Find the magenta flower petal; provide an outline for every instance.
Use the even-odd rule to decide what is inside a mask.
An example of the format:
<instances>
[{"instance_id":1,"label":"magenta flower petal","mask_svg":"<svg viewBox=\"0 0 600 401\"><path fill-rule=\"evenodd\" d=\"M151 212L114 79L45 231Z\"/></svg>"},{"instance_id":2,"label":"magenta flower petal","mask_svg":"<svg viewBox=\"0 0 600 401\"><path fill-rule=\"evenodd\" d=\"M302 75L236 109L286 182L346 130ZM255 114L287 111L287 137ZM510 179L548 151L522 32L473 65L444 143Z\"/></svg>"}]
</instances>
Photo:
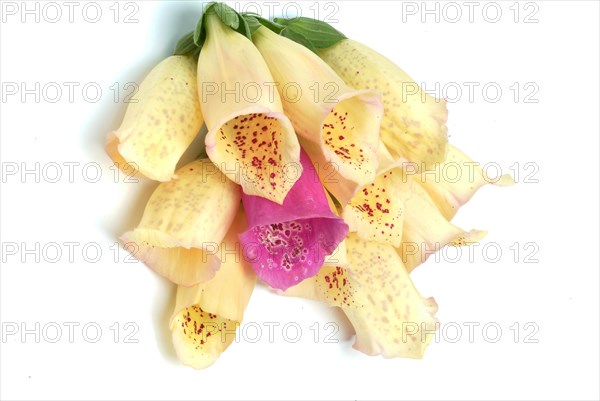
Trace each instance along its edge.
<instances>
[{"instance_id":1,"label":"magenta flower petal","mask_svg":"<svg viewBox=\"0 0 600 401\"><path fill-rule=\"evenodd\" d=\"M259 278L272 287L284 290L319 272L326 256L331 255L348 233L348 227L345 222L331 211L326 195L315 170L308 157L302 149L300 159L303 169L302 175L288 193L281 206L265 198L243 194L242 199L248 222L249 229L239 236L242 243L244 255L251 264ZM288 169L289 173L295 169Z\"/></svg>"}]
</instances>

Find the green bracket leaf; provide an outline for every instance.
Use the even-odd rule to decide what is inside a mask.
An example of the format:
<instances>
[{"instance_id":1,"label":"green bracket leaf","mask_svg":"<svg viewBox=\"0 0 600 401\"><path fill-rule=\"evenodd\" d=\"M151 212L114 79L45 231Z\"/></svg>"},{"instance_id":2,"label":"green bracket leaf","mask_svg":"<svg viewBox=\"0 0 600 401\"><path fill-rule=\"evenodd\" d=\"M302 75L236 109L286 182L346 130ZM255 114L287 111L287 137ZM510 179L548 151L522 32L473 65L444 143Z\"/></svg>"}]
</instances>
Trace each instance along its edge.
<instances>
[{"instance_id":1,"label":"green bracket leaf","mask_svg":"<svg viewBox=\"0 0 600 401\"><path fill-rule=\"evenodd\" d=\"M236 12L239 22L239 26L237 30L237 32L241 34L251 40L251 36L252 34L248 21L242 16Z\"/></svg>"},{"instance_id":2,"label":"green bracket leaf","mask_svg":"<svg viewBox=\"0 0 600 401\"><path fill-rule=\"evenodd\" d=\"M305 36L301 33L297 31L292 27L288 26L281 31L280 35L285 37L307 48L316 54L317 53L317 49L311 41Z\"/></svg>"},{"instance_id":3,"label":"green bracket leaf","mask_svg":"<svg viewBox=\"0 0 600 401\"><path fill-rule=\"evenodd\" d=\"M233 9L224 3L217 3L211 8L215 13L221 20L224 24L228 26L237 31L240 25L240 19L238 13ZM207 10L206 15L208 12L208 8Z\"/></svg>"},{"instance_id":4,"label":"green bracket leaf","mask_svg":"<svg viewBox=\"0 0 600 401\"><path fill-rule=\"evenodd\" d=\"M280 26L286 27L281 32L282 35L303 45L312 50L327 48L346 38L346 36L325 22L305 17L298 17L290 19L276 18L273 21ZM310 42L310 46L306 45Z\"/></svg>"},{"instance_id":5,"label":"green bracket leaf","mask_svg":"<svg viewBox=\"0 0 600 401\"><path fill-rule=\"evenodd\" d=\"M208 14L213 13L218 16L221 21L227 26L250 39L253 31L251 29L248 20L238 13L232 8L224 3L210 2L205 8L203 14L197 23L193 36L194 43L200 48L202 47L206 38L206 30L205 19Z\"/></svg>"},{"instance_id":6,"label":"green bracket leaf","mask_svg":"<svg viewBox=\"0 0 600 401\"><path fill-rule=\"evenodd\" d=\"M262 26L261 22L259 22L259 20L256 16L247 14L240 14L241 17L245 22L248 26L250 34L250 38L255 31Z\"/></svg>"},{"instance_id":7,"label":"green bracket leaf","mask_svg":"<svg viewBox=\"0 0 600 401\"><path fill-rule=\"evenodd\" d=\"M181 38L178 42L174 51L173 55L184 55L188 54L197 49L197 47L194 42L193 39L194 32L192 31Z\"/></svg>"},{"instance_id":8,"label":"green bracket leaf","mask_svg":"<svg viewBox=\"0 0 600 401\"><path fill-rule=\"evenodd\" d=\"M277 18L272 21L263 18L259 15L254 13L239 13L224 3L210 2L205 7L203 14L198 20L195 30L187 34L179 40L174 53L178 55L183 54L197 56L206 38L206 28L205 19L207 15L211 13L217 16L227 26L251 40L253 33L262 26L266 27L272 31L298 43L316 53L318 49L327 48L346 38L346 36L325 22L304 17L298 17L289 19Z\"/></svg>"},{"instance_id":9,"label":"green bracket leaf","mask_svg":"<svg viewBox=\"0 0 600 401\"><path fill-rule=\"evenodd\" d=\"M286 27L284 26L269 20L263 18L259 15L254 13L241 13L242 17L246 19L248 23L254 25L259 24L252 28L252 34L261 26L263 26L278 34Z\"/></svg>"},{"instance_id":10,"label":"green bracket leaf","mask_svg":"<svg viewBox=\"0 0 600 401\"><path fill-rule=\"evenodd\" d=\"M194 42L198 47L202 47L206 36L204 26L204 20L208 12L216 3L212 2L206 5L203 13L198 21L195 29L193 38Z\"/></svg>"}]
</instances>

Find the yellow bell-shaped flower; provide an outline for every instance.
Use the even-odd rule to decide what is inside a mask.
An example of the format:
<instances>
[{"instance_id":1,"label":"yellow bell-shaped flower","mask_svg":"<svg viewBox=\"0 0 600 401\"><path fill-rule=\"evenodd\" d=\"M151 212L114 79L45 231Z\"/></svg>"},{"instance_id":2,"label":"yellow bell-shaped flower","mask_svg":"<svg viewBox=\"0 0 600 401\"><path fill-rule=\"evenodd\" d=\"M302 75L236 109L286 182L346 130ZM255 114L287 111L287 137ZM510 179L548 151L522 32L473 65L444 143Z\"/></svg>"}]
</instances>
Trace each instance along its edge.
<instances>
[{"instance_id":1,"label":"yellow bell-shaped flower","mask_svg":"<svg viewBox=\"0 0 600 401\"><path fill-rule=\"evenodd\" d=\"M158 273L179 285L191 286L211 279L219 268L221 261L217 253L218 246L227 232L240 206L241 194L239 186L229 180L207 159L201 159L188 164L177 171L178 178L159 185L149 199L138 227L124 234L120 238L138 259Z\"/></svg>"},{"instance_id":2,"label":"yellow bell-shaped flower","mask_svg":"<svg viewBox=\"0 0 600 401\"><path fill-rule=\"evenodd\" d=\"M169 181L173 176L178 162L199 131L203 123L197 89L196 74L196 62L189 56L170 56L155 67L141 83L137 92L131 99L121 126L115 131L108 134L106 144L106 151L120 169L128 173L135 172L157 181Z\"/></svg>"},{"instance_id":3,"label":"yellow bell-shaped flower","mask_svg":"<svg viewBox=\"0 0 600 401\"><path fill-rule=\"evenodd\" d=\"M198 66L198 82L202 110L208 130L205 142L208 156L227 177L242 186L244 193L266 198L280 204L301 173L300 156L300 146L291 123L284 113L279 95L273 88L273 78L259 52L249 39L226 26L217 16L210 12L206 17L206 38L199 57Z\"/></svg>"},{"instance_id":4,"label":"yellow bell-shaped flower","mask_svg":"<svg viewBox=\"0 0 600 401\"><path fill-rule=\"evenodd\" d=\"M376 152L379 142L379 130L384 109L378 91L352 89L322 60L315 54L303 46L275 33L264 27L260 27L254 32L252 37L255 44L264 58L277 84L285 112L292 122L297 134L301 137L300 143L314 162L321 158L345 178L362 185L369 183L374 179L378 165Z\"/></svg>"},{"instance_id":5,"label":"yellow bell-shaped flower","mask_svg":"<svg viewBox=\"0 0 600 401\"><path fill-rule=\"evenodd\" d=\"M445 100L437 99L428 95L400 68L387 58L366 46L353 40L345 39L330 47L319 51L319 54L350 87L375 89L381 92L385 110L381 126L381 139L396 160L401 158L418 164L419 168L429 169L446 158L447 130L446 123L448 114Z\"/></svg>"},{"instance_id":6,"label":"yellow bell-shaped flower","mask_svg":"<svg viewBox=\"0 0 600 401\"><path fill-rule=\"evenodd\" d=\"M244 312L254 288L256 277L248 262L243 257L237 235L246 229L245 218L241 209L219 248L222 261L221 267L212 280L190 287L179 286L177 290L176 305L170 323L173 344L180 361L196 369L203 369L213 364L216 360L234 340L236 328L242 321Z\"/></svg>"}]
</instances>

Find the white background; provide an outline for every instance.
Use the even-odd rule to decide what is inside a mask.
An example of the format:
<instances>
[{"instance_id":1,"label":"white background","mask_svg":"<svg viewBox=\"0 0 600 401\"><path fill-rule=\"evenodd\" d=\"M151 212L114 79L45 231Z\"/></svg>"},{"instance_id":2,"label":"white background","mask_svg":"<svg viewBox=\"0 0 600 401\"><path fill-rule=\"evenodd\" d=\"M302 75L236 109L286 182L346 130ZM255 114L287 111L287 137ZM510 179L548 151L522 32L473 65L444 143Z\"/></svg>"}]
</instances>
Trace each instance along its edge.
<instances>
[{"instance_id":1,"label":"white background","mask_svg":"<svg viewBox=\"0 0 600 401\"><path fill-rule=\"evenodd\" d=\"M40 96L1 93L1 242L18 246L16 256L4 252L1 270L1 319L4 329L40 327L38 342L33 334L4 336L1 346L1 398L14 399L392 398L401 399L598 399L599 309L598 211L599 7L597 2L540 1L533 3L498 2L482 11L486 3L478 3L469 22L469 8L462 2L438 4L439 23L432 14L422 23L422 2L339 2L335 8L310 1L299 3L303 15L324 18L335 10L336 28L387 55L429 89L446 88L446 97L456 97L455 87L463 88L463 96L450 104L449 140L481 163L496 163L520 182L512 188L485 187L456 217L457 226L490 230L470 262L467 253L455 264L448 257L428 261L411 275L422 295L435 297L440 306L438 317L447 330L440 342L431 344L422 360L388 360L352 351L348 328L335 310L300 299L284 299L258 287L244 318L263 327L263 337L256 345L244 339L232 345L216 364L204 371L195 371L178 363L170 343L166 320L173 306L174 288L139 263L126 263L126 251L115 252L116 236L138 224L145 203L156 182L125 183L122 174L116 178L102 147L106 133L118 126L125 110L125 84L138 81L172 50L178 38L193 28L201 5L197 2L138 1L128 5L98 2L103 15L97 23L86 22L95 11L79 3L70 22L66 4L58 2L62 20L52 23L56 10L39 3L39 22L30 14L22 24L22 2L16 15L2 14L0 74L4 90L11 82L31 88L40 83ZM299 343L285 342L280 325L271 344L264 322L297 323L303 330ZM481 327L487 323L497 324L503 331L497 343L485 342ZM97 343L84 340L81 328L90 322L103 330ZM325 343L324 323L339 322L338 344ZM498 102L492 103L495 92L481 93L487 82L503 90ZM82 256L84 244L97 244L103 254L92 264L95 246ZM81 88L90 83L103 89L97 102L92 87L84 98ZM40 161L40 177L20 174L23 167L33 170ZM471 343L465 322L479 323ZM63 258L52 264L56 248L48 243L59 243ZM316 345L310 328L316 321L321 328ZM34 249L39 244L40 263L23 249ZM78 242L72 261L65 242ZM65 82L79 83L71 100ZM479 83L471 100L465 82ZM463 327L462 338L452 344L456 325ZM55 344L48 341L56 336L55 325L62 326L62 336ZM56 93L51 83L61 85L63 95L53 104ZM73 342L69 342L68 322L75 324ZM61 165L62 178L55 184L56 164ZM98 165L102 167L100 181L92 183ZM73 182L69 182L68 162L73 163ZM123 23L132 11L137 22ZM463 18L451 24L458 8ZM491 243L487 256L482 253L483 245ZM497 7L503 14L492 24ZM122 89L115 102L115 83ZM269 5L259 2L266 17ZM497 247L503 254L493 263ZM274 8L281 15L284 2ZM515 242L520 250L515 264ZM515 82L521 89L515 100Z\"/></svg>"}]
</instances>

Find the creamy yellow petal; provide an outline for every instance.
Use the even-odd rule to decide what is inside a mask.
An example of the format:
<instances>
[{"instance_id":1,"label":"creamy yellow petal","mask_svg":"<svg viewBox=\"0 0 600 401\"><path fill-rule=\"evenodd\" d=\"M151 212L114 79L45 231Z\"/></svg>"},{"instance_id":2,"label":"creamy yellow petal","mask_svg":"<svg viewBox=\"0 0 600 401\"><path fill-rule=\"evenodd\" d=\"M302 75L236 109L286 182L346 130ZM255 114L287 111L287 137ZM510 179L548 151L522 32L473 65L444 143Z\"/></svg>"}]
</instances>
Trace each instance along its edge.
<instances>
[{"instance_id":1,"label":"creamy yellow petal","mask_svg":"<svg viewBox=\"0 0 600 401\"><path fill-rule=\"evenodd\" d=\"M349 280L348 268L344 268L339 266L323 266L317 275L304 280L297 285L289 288L281 293L286 296L299 297L323 302L331 306L346 307L363 307L363 303L356 305L356 299L361 295L356 295L352 285L352 280Z\"/></svg>"},{"instance_id":2,"label":"creamy yellow petal","mask_svg":"<svg viewBox=\"0 0 600 401\"><path fill-rule=\"evenodd\" d=\"M157 273L174 283L184 285L189 285L210 280L214 276L220 265L220 260L214 254L214 249L210 247L187 248L180 246L178 242L168 235L156 231L141 229L135 229L124 234L119 238L125 245L126 249L135 257Z\"/></svg>"},{"instance_id":3,"label":"creamy yellow petal","mask_svg":"<svg viewBox=\"0 0 600 401\"><path fill-rule=\"evenodd\" d=\"M403 172L400 168L393 168L379 174L372 183L359 189L350 201L344 208L343 216L345 221L349 226L351 232L357 232L358 236L363 239L387 243L398 247L402 239L405 198L411 186L405 179Z\"/></svg>"},{"instance_id":4,"label":"creamy yellow petal","mask_svg":"<svg viewBox=\"0 0 600 401\"><path fill-rule=\"evenodd\" d=\"M423 262L431 255L437 252L443 247L450 243L468 243L475 242L484 236L485 232L475 230L468 232L450 223L441 213L429 195L411 176L405 175L408 193L406 195L404 221L402 240L398 251L405 266L410 271Z\"/></svg>"},{"instance_id":5,"label":"creamy yellow petal","mask_svg":"<svg viewBox=\"0 0 600 401\"><path fill-rule=\"evenodd\" d=\"M288 289L283 295L298 296L321 301L333 306L340 306L355 328L356 334L355 348L369 355L382 355L386 357L402 357L421 358L439 323L434 316L438 308L433 298L425 299L418 293L395 249L389 245L359 239L355 234L350 234L347 239L349 264L347 269L332 267L323 267L318 275Z\"/></svg>"},{"instance_id":6,"label":"creamy yellow petal","mask_svg":"<svg viewBox=\"0 0 600 401\"><path fill-rule=\"evenodd\" d=\"M445 157L447 138L447 109L445 101L433 98L423 91L415 81L391 61L382 55L362 44L348 38L326 49L319 50L319 54L351 88L374 89L381 91L385 110L381 127L381 138L396 159L403 158L429 169L434 163L443 161Z\"/></svg>"},{"instance_id":7,"label":"creamy yellow petal","mask_svg":"<svg viewBox=\"0 0 600 401\"><path fill-rule=\"evenodd\" d=\"M245 218L241 210L219 248L222 261L221 267L212 280L190 287L178 287L175 307L170 323L173 343L179 359L185 364L197 369L202 369L211 365L234 340L236 327L242 322L244 313L256 282L256 277L252 269L242 256L237 235L246 229Z\"/></svg>"},{"instance_id":8,"label":"creamy yellow petal","mask_svg":"<svg viewBox=\"0 0 600 401\"><path fill-rule=\"evenodd\" d=\"M350 251L348 256L352 267L349 273L352 280L353 288L362 290L361 298L364 307L344 308L344 312L356 330L356 340L354 348L369 355L381 355L387 358L422 358L438 326L438 321L434 316L438 306L433 298L425 299L419 294L394 248L390 246L369 241L354 240L350 237L348 243Z\"/></svg>"},{"instance_id":9,"label":"creamy yellow petal","mask_svg":"<svg viewBox=\"0 0 600 401\"><path fill-rule=\"evenodd\" d=\"M346 267L348 263L347 258L347 251L345 239L340 242L336 248L331 254L326 256L323 265L326 266L339 266ZM333 213L339 216L340 214L333 200L329 194L326 191L325 194L330 208ZM319 179L316 176L315 179Z\"/></svg>"},{"instance_id":10,"label":"creamy yellow petal","mask_svg":"<svg viewBox=\"0 0 600 401\"><path fill-rule=\"evenodd\" d=\"M360 238L384 242L398 247L402 236L402 218L404 185L405 180L401 179L403 172L399 167L400 163L395 163L392 159L384 145L380 142L377 154L380 164L380 168L373 182L363 186L344 178L335 164L328 163L317 153L317 159L312 160L319 179L327 190L336 198L342 209L342 215L351 232L357 232ZM302 139L300 141L305 150L314 150L315 145Z\"/></svg>"},{"instance_id":11,"label":"creamy yellow petal","mask_svg":"<svg viewBox=\"0 0 600 401\"><path fill-rule=\"evenodd\" d=\"M124 234L120 239L129 246L136 257L158 273L177 284L190 286L212 278L221 263L216 252L217 247L227 232L239 208L241 196L240 188L225 177L208 159L193 161L177 171L178 178L159 185L148 201L141 221L137 228Z\"/></svg>"},{"instance_id":12,"label":"creamy yellow petal","mask_svg":"<svg viewBox=\"0 0 600 401\"><path fill-rule=\"evenodd\" d=\"M331 255L327 255L323 263L323 266L336 267L334 266L346 267L348 263L347 258L347 249L346 244L344 239L336 248Z\"/></svg>"},{"instance_id":13,"label":"creamy yellow petal","mask_svg":"<svg viewBox=\"0 0 600 401\"><path fill-rule=\"evenodd\" d=\"M333 162L327 160L321 150L320 146L304 138L300 137L299 142L310 158L313 163L319 179L323 185L335 198L342 206L346 205L354 195L360 186L357 182L347 179L340 174L339 165Z\"/></svg>"},{"instance_id":14,"label":"creamy yellow petal","mask_svg":"<svg viewBox=\"0 0 600 401\"><path fill-rule=\"evenodd\" d=\"M430 172L416 173L416 169L411 169L416 179L429 194L445 218L451 220L461 206L468 202L471 198L483 185L490 184L501 186L506 186L514 184L514 180L508 175L495 178L488 177L479 165L454 146L448 145L447 157L443 163L438 164Z\"/></svg>"},{"instance_id":15,"label":"creamy yellow petal","mask_svg":"<svg viewBox=\"0 0 600 401\"><path fill-rule=\"evenodd\" d=\"M356 339L355 348L369 355L382 355L386 357L402 357L421 358L430 340L438 322L434 315L438 308L433 298L425 299L419 294L394 248L388 245L361 240L351 234L348 238L349 258L351 269L349 273L355 290L361 289L361 294L356 303L365 305L360 308L345 308L344 311L356 330Z\"/></svg>"},{"instance_id":16,"label":"creamy yellow petal","mask_svg":"<svg viewBox=\"0 0 600 401\"><path fill-rule=\"evenodd\" d=\"M449 246L466 246L474 244L479 242L487 235L487 231L473 229L468 232L465 232L461 234L448 243Z\"/></svg>"},{"instance_id":17,"label":"creamy yellow petal","mask_svg":"<svg viewBox=\"0 0 600 401\"><path fill-rule=\"evenodd\" d=\"M341 206L345 207L355 195L361 187L357 182L347 179L340 174L340 170L338 165L325 159L324 155L319 150L318 145L303 138L298 138L302 147L310 156L318 176L326 190L332 194ZM379 142L376 154L379 166L377 170L376 177L392 168L400 166L403 164L393 160L384 144Z\"/></svg>"},{"instance_id":18,"label":"creamy yellow petal","mask_svg":"<svg viewBox=\"0 0 600 401\"><path fill-rule=\"evenodd\" d=\"M245 194L260 196L281 204L287 193L301 174L300 147L291 122L284 114L279 94L274 88L274 79L260 54L249 39L227 27L214 15L210 14L206 17L207 37L200 54L198 64L198 81L202 110L208 130L205 143L208 156L228 178L241 185ZM291 165L294 175L288 172Z\"/></svg>"},{"instance_id":19,"label":"creamy yellow petal","mask_svg":"<svg viewBox=\"0 0 600 401\"><path fill-rule=\"evenodd\" d=\"M196 63L192 58L185 56L170 56L157 65L141 83L138 90L131 98L123 121L119 129L108 134L106 145L106 150L117 166L128 174L136 171L149 178L160 181L169 181L173 176L177 163L197 134L203 123L197 89L196 72Z\"/></svg>"},{"instance_id":20,"label":"creamy yellow petal","mask_svg":"<svg viewBox=\"0 0 600 401\"><path fill-rule=\"evenodd\" d=\"M376 91L360 89L356 90L349 88L332 69L310 50L282 36L278 35L263 27L253 33L253 41L263 56L277 84L285 112L292 122L297 134L316 145L313 149L305 149L313 161L320 157L326 161L335 164L341 176L363 186L374 180L378 165L376 153L379 140L379 131L383 111L380 94Z\"/></svg>"},{"instance_id":21,"label":"creamy yellow petal","mask_svg":"<svg viewBox=\"0 0 600 401\"><path fill-rule=\"evenodd\" d=\"M195 304L180 311L173 320L172 327L172 340L177 356L182 363L196 369L203 369L213 364L216 360L229 346L235 338L235 331L237 327L237 322L221 318L217 315L205 311Z\"/></svg>"}]
</instances>

